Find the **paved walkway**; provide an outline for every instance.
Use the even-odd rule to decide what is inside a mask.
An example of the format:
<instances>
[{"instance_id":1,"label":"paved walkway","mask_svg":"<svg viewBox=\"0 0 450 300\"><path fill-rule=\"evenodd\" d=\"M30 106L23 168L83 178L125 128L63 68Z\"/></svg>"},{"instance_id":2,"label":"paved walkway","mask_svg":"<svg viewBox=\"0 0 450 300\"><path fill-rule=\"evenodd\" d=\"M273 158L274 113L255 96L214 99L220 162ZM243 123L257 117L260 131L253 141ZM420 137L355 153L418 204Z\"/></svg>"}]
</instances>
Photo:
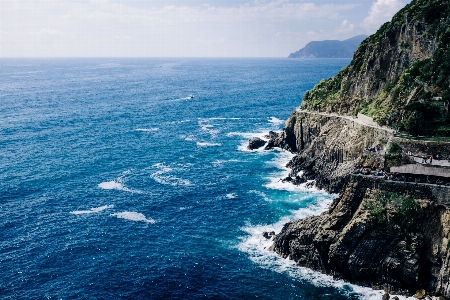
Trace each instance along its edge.
<instances>
[{"instance_id":1,"label":"paved walkway","mask_svg":"<svg viewBox=\"0 0 450 300\"><path fill-rule=\"evenodd\" d=\"M434 176L450 178L450 169L447 168L435 167L429 165L411 164L407 164L409 165L405 165L396 167L390 167L390 172L394 172L398 173L407 174L421 175L430 176Z\"/></svg>"},{"instance_id":2,"label":"paved walkway","mask_svg":"<svg viewBox=\"0 0 450 300\"><path fill-rule=\"evenodd\" d=\"M446 160L438 160L434 159L431 164L429 163L423 163L423 158L418 156L409 156L414 159L415 162L421 164L421 165L434 166L450 167L450 162ZM429 159L429 156L428 157Z\"/></svg>"},{"instance_id":3,"label":"paved walkway","mask_svg":"<svg viewBox=\"0 0 450 300\"><path fill-rule=\"evenodd\" d=\"M415 182L403 181L384 179L384 177L382 176L377 176L379 177L372 175L354 174L352 175L355 176L360 176L370 178L376 178L382 180L386 182L393 183L397 183L413 185L433 186L437 186L442 187L449 189L450 189L450 186L444 185L445 184L440 184L421 182Z\"/></svg>"},{"instance_id":4,"label":"paved walkway","mask_svg":"<svg viewBox=\"0 0 450 300\"><path fill-rule=\"evenodd\" d=\"M348 120L365 126L375 128L381 130L383 130L390 133L395 133L396 131L392 129L387 127L370 124L366 122L360 118L358 118L351 116L345 116L332 113L327 113L315 112L304 110L297 108L296 111L302 113L318 115L326 116L327 117L336 117Z\"/></svg>"}]
</instances>

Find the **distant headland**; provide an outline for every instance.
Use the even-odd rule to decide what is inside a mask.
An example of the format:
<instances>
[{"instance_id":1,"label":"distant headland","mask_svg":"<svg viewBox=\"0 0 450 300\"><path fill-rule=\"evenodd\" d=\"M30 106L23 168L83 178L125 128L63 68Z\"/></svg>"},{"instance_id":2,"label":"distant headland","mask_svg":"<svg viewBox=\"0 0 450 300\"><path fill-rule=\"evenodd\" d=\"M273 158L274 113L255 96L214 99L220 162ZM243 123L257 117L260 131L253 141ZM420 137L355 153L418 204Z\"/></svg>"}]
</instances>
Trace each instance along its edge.
<instances>
[{"instance_id":1,"label":"distant headland","mask_svg":"<svg viewBox=\"0 0 450 300\"><path fill-rule=\"evenodd\" d=\"M359 35L342 41L336 40L312 41L308 43L305 47L289 55L288 58L352 58L354 53L360 44L364 39L368 37L367 35Z\"/></svg>"}]
</instances>

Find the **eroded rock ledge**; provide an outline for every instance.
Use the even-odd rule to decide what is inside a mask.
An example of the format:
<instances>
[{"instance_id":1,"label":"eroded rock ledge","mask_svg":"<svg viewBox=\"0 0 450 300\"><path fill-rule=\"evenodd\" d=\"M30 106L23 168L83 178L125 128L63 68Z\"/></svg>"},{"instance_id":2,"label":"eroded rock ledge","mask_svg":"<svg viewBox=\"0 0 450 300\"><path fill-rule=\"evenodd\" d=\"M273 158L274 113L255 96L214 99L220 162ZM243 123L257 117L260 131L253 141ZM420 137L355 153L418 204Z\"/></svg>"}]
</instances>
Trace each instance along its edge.
<instances>
[{"instance_id":1,"label":"eroded rock ledge","mask_svg":"<svg viewBox=\"0 0 450 300\"><path fill-rule=\"evenodd\" d=\"M297 154L289 163L288 167L292 169L290 176L294 178L301 173L302 183L306 180L314 180L317 188L326 190L331 193L339 193L346 181L346 176L351 174L356 164L362 163L371 168L384 168L384 157L364 151L367 146L380 144L385 145L393 139L392 131L387 131L381 128L367 126L359 123L351 118L321 115L313 112L309 113L294 111L286 122L283 130L277 137L273 136L265 148L279 147Z\"/></svg>"},{"instance_id":2,"label":"eroded rock ledge","mask_svg":"<svg viewBox=\"0 0 450 300\"><path fill-rule=\"evenodd\" d=\"M450 258L448 250L449 245L450 213L445 207L445 198L439 197L443 192L437 189L447 189L447 187L418 186L410 185L400 182L391 182L352 174L339 195L327 211L320 215L288 223L274 239L273 250L283 257L294 260L298 265L310 268L356 284L385 290L389 292L411 295L420 289L424 289L428 294L450 296L449 278ZM398 228L396 220L392 219L380 224L373 217L369 208L379 191L386 191L400 195L407 195L415 199L418 204L413 226L409 227L410 232L404 232L402 228Z\"/></svg>"},{"instance_id":3,"label":"eroded rock ledge","mask_svg":"<svg viewBox=\"0 0 450 300\"><path fill-rule=\"evenodd\" d=\"M281 232L274 237L273 250L283 257L295 260L299 266L307 267L359 285L382 289L392 293L412 295L419 289L424 289L428 295L450 297L450 258L449 254L450 208L450 187L389 181L371 176L352 175L355 165L361 165L371 168L385 168L385 154L366 151L367 147L381 145L384 149L392 140L409 149L428 151L438 150L450 156L450 146L437 143L416 143L393 136L393 132L380 127L361 124L351 118L295 111L286 122L283 132L272 136L265 148L280 147L297 154L287 165L292 169L290 176L293 183L314 180L317 187L339 195L325 213L286 224ZM381 191L399 199L383 204L379 197ZM403 207L401 201L406 199L412 201ZM407 210L407 205L412 205L412 210ZM382 210L383 221L378 210Z\"/></svg>"}]
</instances>

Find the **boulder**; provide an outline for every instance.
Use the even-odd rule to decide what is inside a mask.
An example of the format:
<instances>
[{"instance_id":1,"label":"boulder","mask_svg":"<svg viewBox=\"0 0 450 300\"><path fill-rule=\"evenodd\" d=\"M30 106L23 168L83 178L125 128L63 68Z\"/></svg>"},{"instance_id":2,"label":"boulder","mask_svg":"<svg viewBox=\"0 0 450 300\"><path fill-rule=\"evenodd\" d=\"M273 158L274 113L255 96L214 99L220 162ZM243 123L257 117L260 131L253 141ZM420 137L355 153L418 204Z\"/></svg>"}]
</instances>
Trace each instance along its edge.
<instances>
[{"instance_id":1,"label":"boulder","mask_svg":"<svg viewBox=\"0 0 450 300\"><path fill-rule=\"evenodd\" d=\"M249 144L247 148L250 150L258 149L259 148L263 147L266 143L265 141L257 137L253 137L253 138L249 140Z\"/></svg>"},{"instance_id":2,"label":"boulder","mask_svg":"<svg viewBox=\"0 0 450 300\"><path fill-rule=\"evenodd\" d=\"M273 148L278 146L276 142L276 141L278 137L278 133L272 131L268 131L270 132L264 137L268 139L270 139L269 140L265 148L265 150L269 150Z\"/></svg>"},{"instance_id":3,"label":"boulder","mask_svg":"<svg viewBox=\"0 0 450 300\"><path fill-rule=\"evenodd\" d=\"M269 239L273 237L274 235L275 237L275 232L273 231L269 232L263 232L262 236L263 234L263 238L264 237L267 239Z\"/></svg>"},{"instance_id":4,"label":"boulder","mask_svg":"<svg viewBox=\"0 0 450 300\"><path fill-rule=\"evenodd\" d=\"M413 297L419 299L423 299L425 297L426 291L423 289L420 290L419 289Z\"/></svg>"}]
</instances>

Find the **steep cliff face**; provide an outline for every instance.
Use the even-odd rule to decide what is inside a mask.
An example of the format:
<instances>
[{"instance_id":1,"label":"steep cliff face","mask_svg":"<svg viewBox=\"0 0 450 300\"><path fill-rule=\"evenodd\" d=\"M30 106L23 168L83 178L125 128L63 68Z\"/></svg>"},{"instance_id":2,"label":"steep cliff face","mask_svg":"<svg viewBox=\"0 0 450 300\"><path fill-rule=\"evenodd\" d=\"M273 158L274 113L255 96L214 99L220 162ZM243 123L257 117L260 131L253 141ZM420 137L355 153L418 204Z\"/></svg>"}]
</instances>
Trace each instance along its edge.
<instances>
[{"instance_id":1,"label":"steep cliff face","mask_svg":"<svg viewBox=\"0 0 450 300\"><path fill-rule=\"evenodd\" d=\"M450 118L448 112L448 105L450 98L450 5L448 0L414 0L395 15L391 22L386 23L374 34L362 42L356 52L351 63L332 78L321 82L305 94L302 105L304 109L354 115L360 113L370 115L381 125L388 125L393 128L406 131L412 134L450 136Z\"/></svg>"},{"instance_id":2,"label":"steep cliff face","mask_svg":"<svg viewBox=\"0 0 450 300\"><path fill-rule=\"evenodd\" d=\"M311 268L357 284L386 290L393 293L411 294L420 289L425 289L428 294L450 296L449 275L450 254L449 249L450 213L434 194L441 192L425 186L411 188L408 184L378 181L360 176L352 176L328 211L319 216L310 217L286 224L281 232L274 239L273 250L283 256L296 261L298 265ZM384 210L376 208L379 203L384 203ZM410 191L405 196L405 190Z\"/></svg>"},{"instance_id":3,"label":"steep cliff face","mask_svg":"<svg viewBox=\"0 0 450 300\"><path fill-rule=\"evenodd\" d=\"M284 129L271 146L277 146L297 154L288 165L292 170L290 175L293 179L300 177L300 182L307 180L314 180L316 187L335 193L339 192L347 179L347 175L351 174L356 164L371 168L384 168L384 157L364 150L368 147L373 147L377 145L386 146L393 138L392 131L387 129L372 127L362 124L358 119L350 117L342 117L311 112L295 112L291 113L290 118L286 121Z\"/></svg>"},{"instance_id":4,"label":"steep cliff face","mask_svg":"<svg viewBox=\"0 0 450 300\"><path fill-rule=\"evenodd\" d=\"M274 239L273 250L283 256L295 260L298 264L362 285L408 294L423 288L430 294L450 297L450 209L449 187L440 189L426 185L378 180L377 178L351 175L356 165L373 169L387 167L384 153L376 153L364 149L379 146L384 150L393 140L404 149L425 154L442 154L450 158L450 146L437 143L423 143L394 136L394 130L403 130L415 134L450 136L450 118L448 111L450 96L450 0L414 0L375 33L362 42L349 66L341 70L335 77L321 82L305 94L301 108L290 115L281 134L272 137L267 147L280 147L297 154L289 163L291 181L295 183L314 180L316 187L340 194L325 214L288 223ZM367 115L373 117L374 123Z\"/></svg>"}]
</instances>

